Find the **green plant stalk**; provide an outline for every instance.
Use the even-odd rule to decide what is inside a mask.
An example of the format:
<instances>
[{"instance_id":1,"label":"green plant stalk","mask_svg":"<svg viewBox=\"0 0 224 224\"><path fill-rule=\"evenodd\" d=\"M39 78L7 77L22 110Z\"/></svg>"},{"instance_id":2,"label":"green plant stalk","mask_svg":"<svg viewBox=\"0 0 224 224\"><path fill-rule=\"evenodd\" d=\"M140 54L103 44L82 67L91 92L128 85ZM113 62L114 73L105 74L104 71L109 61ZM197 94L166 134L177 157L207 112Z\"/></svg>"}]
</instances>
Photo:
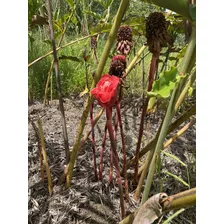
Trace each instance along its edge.
<instances>
[{"instance_id":1,"label":"green plant stalk","mask_svg":"<svg viewBox=\"0 0 224 224\"><path fill-rule=\"evenodd\" d=\"M181 80L176 86L173 91L171 97L167 110L162 126L158 139L153 157L150 165L148 174L145 187L143 194L142 202L141 202L143 205L148 198L153 178L153 176L155 172L158 158L159 158L160 152L163 146L163 143L166 137L168 129L168 127L176 111L175 110L175 105L180 94L182 84L183 80ZM184 75L187 70L191 60L187 60L192 57L194 51L196 46L196 34L195 29L192 34L192 36L188 46L186 52L185 56L182 62L183 63L181 69L181 71Z\"/></svg>"},{"instance_id":2,"label":"green plant stalk","mask_svg":"<svg viewBox=\"0 0 224 224\"><path fill-rule=\"evenodd\" d=\"M148 171L148 166L149 166L153 156L154 152L154 150L150 150L152 151L149 151L149 155L147 157L145 163L141 166L143 166L143 168L142 170L140 166L139 173L141 169L142 171L142 173L138 183L138 185L135 192L133 198L134 196L135 201L138 201L140 197L141 192L144 181Z\"/></svg>"},{"instance_id":3,"label":"green plant stalk","mask_svg":"<svg viewBox=\"0 0 224 224\"><path fill-rule=\"evenodd\" d=\"M104 67L108 58L110 50L113 44L116 37L117 32L120 26L123 16L129 5L130 0L125 0L121 1L118 11L111 29L102 54L97 68L96 74L93 81L92 86L93 89L99 80L102 74L103 70Z\"/></svg>"},{"instance_id":4,"label":"green plant stalk","mask_svg":"<svg viewBox=\"0 0 224 224\"><path fill-rule=\"evenodd\" d=\"M180 214L184 211L185 211L184 207L183 209L181 209L176 212L172 215L165 221L161 224L169 224L170 222L171 221Z\"/></svg>"},{"instance_id":5,"label":"green plant stalk","mask_svg":"<svg viewBox=\"0 0 224 224\"><path fill-rule=\"evenodd\" d=\"M113 127L112 126L112 108L106 108L107 126L108 131L111 143L111 146L113 158L113 162L115 167L115 169L117 173L117 179L119 190L120 199L121 213L122 218L126 217L125 216L125 209L124 204L123 191L121 178L120 171L119 167L118 158L116 155L116 144Z\"/></svg>"},{"instance_id":6,"label":"green plant stalk","mask_svg":"<svg viewBox=\"0 0 224 224\"><path fill-rule=\"evenodd\" d=\"M154 4L162 7L173 11L179 14L183 15L183 16L188 18L191 19L190 12L189 14L189 9L188 0L175 0L171 1L163 0L147 0L150 2Z\"/></svg>"},{"instance_id":7,"label":"green plant stalk","mask_svg":"<svg viewBox=\"0 0 224 224\"><path fill-rule=\"evenodd\" d=\"M49 23L51 38L52 42L53 54L55 67L56 79L57 88L59 101L59 105L61 114L62 124L63 134L65 151L66 159L66 163L68 163L70 158L69 148L67 130L65 116L63 102L61 87L61 84L59 71L59 67L57 55L56 46L55 42L53 26L52 17L52 5L51 0L48 0L47 8L48 8Z\"/></svg>"},{"instance_id":8,"label":"green plant stalk","mask_svg":"<svg viewBox=\"0 0 224 224\"><path fill-rule=\"evenodd\" d=\"M126 69L126 75L130 73L130 72L135 66L136 62L143 52L147 46L148 45L143 45L138 52L129 65Z\"/></svg>"},{"instance_id":9,"label":"green plant stalk","mask_svg":"<svg viewBox=\"0 0 224 224\"><path fill-rule=\"evenodd\" d=\"M186 84L177 101L175 107L175 111L177 111L181 103L182 103L186 96L188 92L188 90L192 85L196 79L196 70L195 70L192 75L190 75L189 79Z\"/></svg>"},{"instance_id":10,"label":"green plant stalk","mask_svg":"<svg viewBox=\"0 0 224 224\"><path fill-rule=\"evenodd\" d=\"M192 68L192 64L196 61L193 60L196 60L195 54L196 56L196 31L195 27L192 27L192 33L190 41L188 45L185 53L185 57L183 59L181 63L181 66L179 70L180 72L180 74L188 73L191 71L188 71Z\"/></svg>"},{"instance_id":11,"label":"green plant stalk","mask_svg":"<svg viewBox=\"0 0 224 224\"><path fill-rule=\"evenodd\" d=\"M52 71L54 63L54 60L52 60L52 61L48 75L47 80L45 87L45 93L43 105L44 104L45 106L46 102L48 90L49 82L50 78L51 80L51 103L52 101L53 95L52 97L53 92L52 90L53 88L52 83L53 85L52 78ZM61 47L62 41L64 37L65 32L66 32L71 19L74 13L76 6L75 4L74 7L71 12L67 21L64 29L61 35L58 43L58 47Z\"/></svg>"},{"instance_id":12,"label":"green plant stalk","mask_svg":"<svg viewBox=\"0 0 224 224\"><path fill-rule=\"evenodd\" d=\"M124 14L129 4L129 0L123 0L120 4L117 14L110 32L107 40L99 63L97 69L96 74L91 86L91 89L95 87L96 84L99 80L101 76L108 57L109 55L110 50L116 37L117 32ZM80 123L79 125L77 137L76 137L74 146L73 147L71 157L68 168L68 171L66 177L66 187L70 187L71 183L72 173L74 166L78 153L80 142L84 128L86 122L90 107L90 105L93 101L93 96L89 95L86 101L84 110L82 114ZM90 35L92 36L96 35L95 33L94 35Z\"/></svg>"},{"instance_id":13,"label":"green plant stalk","mask_svg":"<svg viewBox=\"0 0 224 224\"><path fill-rule=\"evenodd\" d=\"M44 162L46 170L48 181L48 189L50 196L52 192L52 180L50 171L47 159L47 156L45 148L45 144L43 130L41 121L39 118L38 122L39 130L39 134L41 142L42 154L43 154Z\"/></svg>"},{"instance_id":14,"label":"green plant stalk","mask_svg":"<svg viewBox=\"0 0 224 224\"><path fill-rule=\"evenodd\" d=\"M167 134L168 126L174 114L174 111L173 106L176 95L176 93L178 86L175 88L174 88L170 101L167 110L167 112L164 119L161 129L158 139L153 157L150 165L148 174L145 187L144 190L141 204L143 204L147 201L153 178L154 173L156 169L157 161L159 157L159 154L160 150L163 146L163 141L164 141Z\"/></svg>"},{"instance_id":15,"label":"green plant stalk","mask_svg":"<svg viewBox=\"0 0 224 224\"><path fill-rule=\"evenodd\" d=\"M183 192L167 197L162 204L162 211L163 213L166 212L173 210L190 207L190 206L194 206L196 203L196 188L192 188L194 189L187 190ZM129 215L118 224L132 224L135 217L138 211L135 211Z\"/></svg>"},{"instance_id":16,"label":"green plant stalk","mask_svg":"<svg viewBox=\"0 0 224 224\"><path fill-rule=\"evenodd\" d=\"M179 137L185 133L189 128L195 124L196 120L196 118L194 119L188 123L182 128L172 137L168 140L166 142L164 145L164 149L166 148L174 141Z\"/></svg>"},{"instance_id":17,"label":"green plant stalk","mask_svg":"<svg viewBox=\"0 0 224 224\"><path fill-rule=\"evenodd\" d=\"M190 109L183 114L177 119L169 126L167 134L171 133L172 132L185 121L189 119L192 115L195 115L196 111L196 105L193 105ZM159 131L157 133L149 143L140 151L139 158L140 158L150 151L153 150L158 139L158 135ZM127 163L127 168L130 168L128 167L133 166L135 159L135 157L132 157Z\"/></svg>"},{"instance_id":18,"label":"green plant stalk","mask_svg":"<svg viewBox=\"0 0 224 224\"><path fill-rule=\"evenodd\" d=\"M163 203L162 208L163 212L167 212L173 210L179 209L182 208L186 208L192 206L196 204L196 188L192 188L192 189L187 190L183 192L176 194L172 196L169 196L165 202Z\"/></svg>"},{"instance_id":19,"label":"green plant stalk","mask_svg":"<svg viewBox=\"0 0 224 224\"><path fill-rule=\"evenodd\" d=\"M44 172L43 157L41 143L40 135L39 135L37 126L35 124L32 120L28 114L28 119L32 126L34 130L37 142L38 142L39 158L40 162L41 176L42 181L44 184Z\"/></svg>"},{"instance_id":20,"label":"green plant stalk","mask_svg":"<svg viewBox=\"0 0 224 224\"><path fill-rule=\"evenodd\" d=\"M148 156L147 156L146 160L143 165L139 168L139 172L138 175L140 175L141 174L140 181L139 179L138 185L136 191L134 195L135 200L137 201L139 198L141 191L142 186L148 170L149 165L151 161L154 151L155 150L151 150L149 153L151 154ZM196 120L196 118L188 123L181 129L172 137L168 140L166 142L163 146L163 150L164 149L166 148L180 136L184 133L194 124L195 124ZM164 151L160 151L166 155L171 157L176 160L180 163L187 168L186 164L185 164L175 156ZM140 173L142 172L142 174ZM189 181L189 178L188 179Z\"/></svg>"}]
</instances>

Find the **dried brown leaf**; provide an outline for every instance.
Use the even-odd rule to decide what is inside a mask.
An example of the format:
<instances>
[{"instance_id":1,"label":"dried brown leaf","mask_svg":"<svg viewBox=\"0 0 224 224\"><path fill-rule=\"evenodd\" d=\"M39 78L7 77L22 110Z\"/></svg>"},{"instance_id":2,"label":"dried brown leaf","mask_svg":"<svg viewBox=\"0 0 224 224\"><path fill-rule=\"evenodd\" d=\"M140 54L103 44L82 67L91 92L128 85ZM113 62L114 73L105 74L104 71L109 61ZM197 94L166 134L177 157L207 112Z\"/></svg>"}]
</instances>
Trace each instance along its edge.
<instances>
[{"instance_id":1,"label":"dried brown leaf","mask_svg":"<svg viewBox=\"0 0 224 224\"><path fill-rule=\"evenodd\" d=\"M159 193L149 198L140 208L133 222L133 224L151 224L158 218L162 215L162 208L160 204L162 200L169 196L165 193Z\"/></svg>"}]
</instances>

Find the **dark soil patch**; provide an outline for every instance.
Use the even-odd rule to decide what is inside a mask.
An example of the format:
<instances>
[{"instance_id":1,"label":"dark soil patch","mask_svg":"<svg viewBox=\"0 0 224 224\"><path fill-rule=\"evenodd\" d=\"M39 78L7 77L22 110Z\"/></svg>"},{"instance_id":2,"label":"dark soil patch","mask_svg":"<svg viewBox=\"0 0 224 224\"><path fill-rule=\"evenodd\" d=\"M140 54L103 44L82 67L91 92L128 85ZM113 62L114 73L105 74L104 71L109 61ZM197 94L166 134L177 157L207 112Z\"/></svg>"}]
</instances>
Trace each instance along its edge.
<instances>
[{"instance_id":1,"label":"dark soil patch","mask_svg":"<svg viewBox=\"0 0 224 224\"><path fill-rule=\"evenodd\" d=\"M39 101L29 106L29 115L35 123L39 117L42 120L47 152L53 183L53 193L50 197L48 193L47 179L42 183L40 171L38 147L37 141L33 128L29 122L28 150L29 190L28 212L30 224L42 224L46 223L59 224L72 223L111 224L119 223L120 217L119 195L114 172L114 180L113 185L109 185L108 180L110 155L109 154L110 145L108 139L104 159L104 164L103 181L94 182L94 175L91 142L91 139L87 140L80 152L74 170L71 188L67 190L64 185L58 186L57 184L63 171L65 159L60 113L58 105L58 101L53 101L52 105L44 107ZM187 174L186 168L182 166L176 161L166 156L162 156L161 172L156 174L152 188L152 194L162 191L169 195L177 193L188 189L188 188L165 173L165 171L171 172L190 184L191 188L196 186L195 173L195 153L196 149L195 138L195 125L168 147L166 151L176 156L187 164L190 175L190 181ZM133 98L125 99L122 103L122 117L124 124L125 136L125 140L127 151L127 158L131 158L135 153L141 114L141 99L133 97ZM75 97L65 100L64 104L69 142L70 149L72 149L83 108L84 102L83 98ZM147 116L145 120L150 120L150 137L145 131L143 139L143 145L155 134L164 114L156 112L156 115ZM103 115L99 121L95 129L97 152L97 163L99 168L99 158L105 122L105 115ZM195 208L189 208L172 221L172 223L196 223L195 218ZM134 211L139 205L132 200L135 187L130 179L129 184L130 202L126 204L126 210L130 212ZM121 143L119 131L117 136L118 142L118 152L121 166L123 156L121 152ZM90 129L90 121L88 118L84 133ZM95 105L94 112L95 115L101 108ZM128 170L129 175L133 173L133 170ZM167 216L171 215L172 213L167 214Z\"/></svg>"}]
</instances>

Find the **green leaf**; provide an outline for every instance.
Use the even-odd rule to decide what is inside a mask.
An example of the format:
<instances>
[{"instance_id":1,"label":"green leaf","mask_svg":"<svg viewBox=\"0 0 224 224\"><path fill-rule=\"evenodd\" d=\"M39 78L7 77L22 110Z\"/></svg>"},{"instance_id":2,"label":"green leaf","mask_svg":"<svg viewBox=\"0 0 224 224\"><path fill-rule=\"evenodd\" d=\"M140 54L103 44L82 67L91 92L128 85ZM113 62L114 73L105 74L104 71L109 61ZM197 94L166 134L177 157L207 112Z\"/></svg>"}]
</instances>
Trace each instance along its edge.
<instances>
[{"instance_id":1,"label":"green leaf","mask_svg":"<svg viewBox=\"0 0 224 224\"><path fill-rule=\"evenodd\" d=\"M185 77L184 76L180 76L176 67L172 67L170 71L168 71L161 73L158 80L156 80L153 84L152 91L150 92L148 92L148 96L153 97L168 98L170 95L176 84L177 83L180 81L181 77Z\"/></svg>"},{"instance_id":2,"label":"green leaf","mask_svg":"<svg viewBox=\"0 0 224 224\"><path fill-rule=\"evenodd\" d=\"M188 97L191 97L193 93L194 88L193 87L189 87L188 92Z\"/></svg>"},{"instance_id":3,"label":"green leaf","mask_svg":"<svg viewBox=\"0 0 224 224\"><path fill-rule=\"evenodd\" d=\"M179 159L179 158L172 154L166 152L162 150L161 149L161 153L162 153L171 158L175 160L181 164L182 166L187 167L187 165Z\"/></svg>"},{"instance_id":4,"label":"green leaf","mask_svg":"<svg viewBox=\"0 0 224 224\"><path fill-rule=\"evenodd\" d=\"M101 16L98 14L92 11L86 10L82 11L86 14L90 15L99 20L101 19Z\"/></svg>"},{"instance_id":5,"label":"green leaf","mask_svg":"<svg viewBox=\"0 0 224 224\"><path fill-rule=\"evenodd\" d=\"M156 97L151 97L148 104L147 112L152 112L154 108L156 101Z\"/></svg>"},{"instance_id":6,"label":"green leaf","mask_svg":"<svg viewBox=\"0 0 224 224\"><path fill-rule=\"evenodd\" d=\"M74 4L74 0L66 0L66 1L70 7L71 8L73 8Z\"/></svg>"},{"instance_id":7,"label":"green leaf","mask_svg":"<svg viewBox=\"0 0 224 224\"><path fill-rule=\"evenodd\" d=\"M186 186L189 187L189 184L187 183L181 178L167 171L168 172L165 172L167 175L172 176L172 177L180 182Z\"/></svg>"},{"instance_id":8,"label":"green leaf","mask_svg":"<svg viewBox=\"0 0 224 224\"><path fill-rule=\"evenodd\" d=\"M60 25L61 25L68 20L69 16L69 14L66 14L64 15L59 19L56 21L55 22Z\"/></svg>"},{"instance_id":9,"label":"green leaf","mask_svg":"<svg viewBox=\"0 0 224 224\"><path fill-rule=\"evenodd\" d=\"M79 58L74 56L67 56L63 55L59 57L59 60L65 59L70 60L77 62L81 62L83 61Z\"/></svg>"},{"instance_id":10,"label":"green leaf","mask_svg":"<svg viewBox=\"0 0 224 224\"><path fill-rule=\"evenodd\" d=\"M98 33L106 33L110 31L112 26L113 25L108 23L106 24L102 23L104 24L100 24L96 26L91 28L90 31L91 34Z\"/></svg>"},{"instance_id":11,"label":"green leaf","mask_svg":"<svg viewBox=\"0 0 224 224\"><path fill-rule=\"evenodd\" d=\"M175 57L170 56L169 59L171 61L176 61L178 59Z\"/></svg>"},{"instance_id":12,"label":"green leaf","mask_svg":"<svg viewBox=\"0 0 224 224\"><path fill-rule=\"evenodd\" d=\"M191 5L190 3L189 8L190 15L193 21L196 21L196 6L192 4Z\"/></svg>"},{"instance_id":13,"label":"green leaf","mask_svg":"<svg viewBox=\"0 0 224 224\"><path fill-rule=\"evenodd\" d=\"M75 25L77 25L77 21L78 22L76 17L74 16L71 20L71 22Z\"/></svg>"}]
</instances>

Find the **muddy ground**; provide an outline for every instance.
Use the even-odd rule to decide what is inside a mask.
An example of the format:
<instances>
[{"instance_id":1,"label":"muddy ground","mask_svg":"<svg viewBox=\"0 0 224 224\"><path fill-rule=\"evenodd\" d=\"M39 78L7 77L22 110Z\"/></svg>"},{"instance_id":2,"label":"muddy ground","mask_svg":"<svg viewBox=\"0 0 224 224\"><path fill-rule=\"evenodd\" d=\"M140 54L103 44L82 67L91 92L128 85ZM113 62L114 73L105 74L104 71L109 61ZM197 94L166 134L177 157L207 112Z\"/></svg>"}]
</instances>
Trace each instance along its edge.
<instances>
[{"instance_id":1,"label":"muddy ground","mask_svg":"<svg viewBox=\"0 0 224 224\"><path fill-rule=\"evenodd\" d=\"M65 159L61 122L61 118L57 99L52 104L44 107L41 102L34 102L29 105L29 115L36 124L38 118L42 119L46 146L46 150L50 167L53 183L53 193L50 197L48 193L47 179L42 184L40 168L38 145L34 130L29 122L28 151L28 177L29 181L28 192L29 196L28 205L28 219L30 224L43 224L47 223L58 224L74 224L78 223L87 224L104 224L108 223L112 224L119 223L120 217L120 213L118 188L115 179L116 175L114 172L114 181L112 185L108 184L109 162L109 140L107 140L106 149L104 156L104 164L103 181L95 181L94 176L91 141L90 138L86 141L79 154L74 170L71 187L70 189L66 189L64 184L60 185L57 184L63 170ZM184 184L167 175L165 171L171 172L190 184L191 188L196 186L195 171L196 167L195 163L196 145L196 127L195 124L165 150L176 156L184 162L187 166L190 174L189 179L186 170L181 164L169 157L162 156L161 172L156 173L152 188L151 194L157 193L161 190L169 195L177 193L188 189ZM137 97L130 97L122 100L122 118L124 126L126 149L127 147L127 158L131 158L135 153L141 114L140 110L141 104L141 99ZM70 149L72 149L83 108L84 103L84 99L77 96L73 96L64 100L64 104L69 142ZM162 119L164 112L157 112L145 118L150 122L150 137L145 131L143 139L143 146L155 134ZM97 152L97 163L99 168L99 158L105 122L105 115L103 114L95 129ZM172 221L172 223L196 223L196 218L195 207L187 209ZM129 191L131 200L126 205L127 212L133 212L139 205L132 198L136 186L132 182L131 178L129 178ZM120 162L122 166L121 139L118 131L117 139ZM90 121L88 118L84 133L90 129ZM101 109L95 103L94 114ZM170 212L164 216L162 220L166 220L166 218L174 213ZM128 169L129 176L133 173L133 169ZM169 135L170 138L175 132Z\"/></svg>"}]
</instances>

